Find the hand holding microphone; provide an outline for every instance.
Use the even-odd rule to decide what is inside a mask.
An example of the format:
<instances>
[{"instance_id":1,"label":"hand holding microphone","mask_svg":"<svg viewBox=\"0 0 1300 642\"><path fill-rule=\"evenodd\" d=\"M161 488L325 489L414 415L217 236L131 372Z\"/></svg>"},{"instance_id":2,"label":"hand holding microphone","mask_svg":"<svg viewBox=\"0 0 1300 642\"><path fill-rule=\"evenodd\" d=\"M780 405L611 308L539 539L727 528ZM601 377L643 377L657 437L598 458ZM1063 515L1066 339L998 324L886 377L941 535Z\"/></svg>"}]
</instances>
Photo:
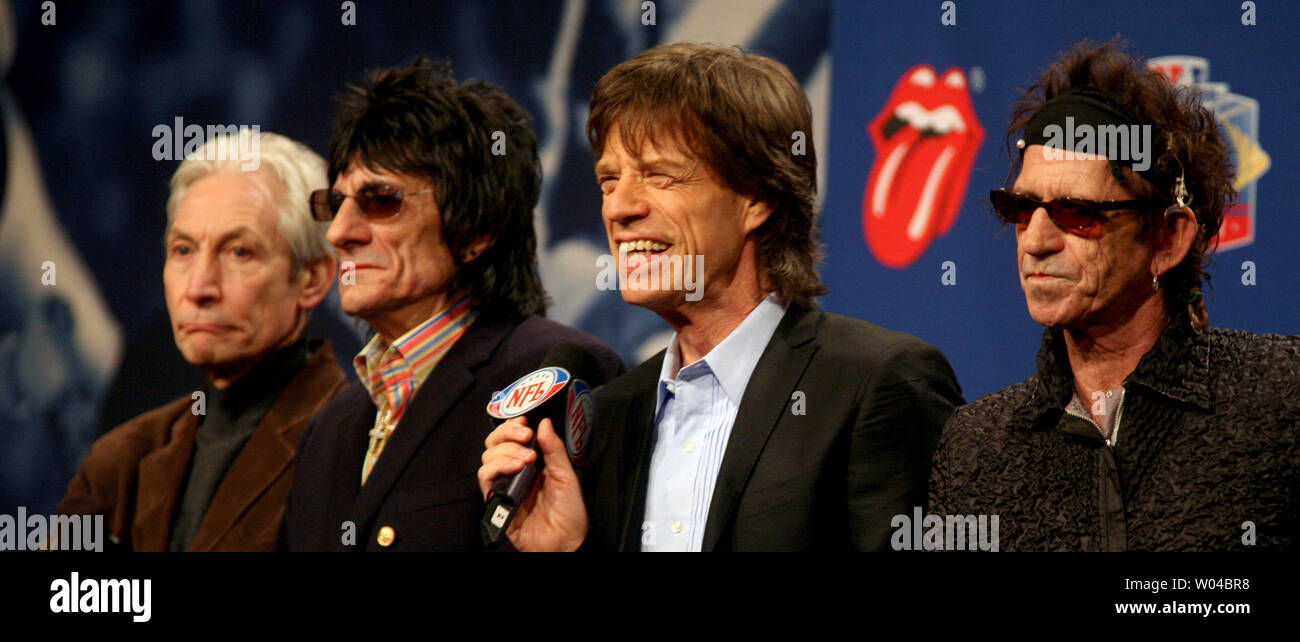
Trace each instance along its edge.
<instances>
[{"instance_id":1,"label":"hand holding microphone","mask_svg":"<svg viewBox=\"0 0 1300 642\"><path fill-rule=\"evenodd\" d=\"M572 463L584 465L591 444L595 411L591 388L605 381L595 357L582 345L567 343L556 346L544 358L542 367L513 382L490 399L486 412L493 418L504 421L487 438L478 477L487 505L481 528L485 544L492 548L508 537L519 550L575 550L586 537L587 519L579 482ZM530 427L530 423L537 426L536 434Z\"/></svg>"},{"instance_id":2,"label":"hand holding microphone","mask_svg":"<svg viewBox=\"0 0 1300 642\"><path fill-rule=\"evenodd\" d=\"M544 418L535 435L545 465L533 484L534 488L517 507L506 532L513 545L521 551L574 551L585 539L588 523L578 479L570 461L565 445L555 431L550 418ZM486 499L498 477L517 473L536 461L538 454L533 445L534 431L527 426L527 419L521 416L502 423L486 438L486 449L482 457L483 464L478 473L479 485Z\"/></svg>"}]
</instances>

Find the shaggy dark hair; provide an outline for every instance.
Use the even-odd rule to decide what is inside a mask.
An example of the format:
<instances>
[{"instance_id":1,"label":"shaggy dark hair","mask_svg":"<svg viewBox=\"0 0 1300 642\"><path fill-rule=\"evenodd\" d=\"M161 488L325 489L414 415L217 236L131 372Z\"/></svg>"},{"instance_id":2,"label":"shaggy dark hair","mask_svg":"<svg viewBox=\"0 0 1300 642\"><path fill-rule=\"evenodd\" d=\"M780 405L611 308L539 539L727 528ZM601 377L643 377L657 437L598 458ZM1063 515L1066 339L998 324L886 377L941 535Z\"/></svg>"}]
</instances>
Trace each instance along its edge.
<instances>
[{"instance_id":1,"label":"shaggy dark hair","mask_svg":"<svg viewBox=\"0 0 1300 642\"><path fill-rule=\"evenodd\" d=\"M1162 277L1166 306L1171 312L1188 305L1193 324L1202 329L1209 324L1201 291L1201 282L1210 280L1206 268L1212 241L1221 227L1226 206L1236 198L1230 148L1225 142L1214 114L1201 104L1198 89L1188 86L1176 87L1160 72L1148 68L1142 60L1125 52L1125 44L1117 38L1100 45L1086 41L1080 42L1054 62L1014 104L1006 142L1009 154L1032 116L1044 103L1073 88L1092 87L1117 96L1134 117L1153 124L1170 138L1167 148L1163 141L1153 141L1156 148L1166 147L1153 166L1157 174L1171 178L1157 185L1126 168L1120 182L1140 199L1154 199L1165 205L1142 214L1142 234L1150 234L1157 229L1165 207L1174 203L1172 177L1178 176L1180 164L1191 199L1190 206L1199 224L1198 235L1184 260ZM1013 176L1019 166L1019 154L1011 154Z\"/></svg>"},{"instance_id":2,"label":"shaggy dark hair","mask_svg":"<svg viewBox=\"0 0 1300 642\"><path fill-rule=\"evenodd\" d=\"M498 88L481 81L456 82L449 66L418 58L405 68L388 68L371 71L362 85L349 86L338 98L337 121L330 147L329 176L330 185L355 161L370 170L411 175L430 179L442 218L442 237L459 267L450 288L469 290L480 309L515 315L545 314L547 299L538 271L533 213L540 194L541 170L529 115ZM477 240L487 237L490 246L480 255L462 263L462 254ZM505 154L493 154L493 144L505 143Z\"/></svg>"}]
</instances>

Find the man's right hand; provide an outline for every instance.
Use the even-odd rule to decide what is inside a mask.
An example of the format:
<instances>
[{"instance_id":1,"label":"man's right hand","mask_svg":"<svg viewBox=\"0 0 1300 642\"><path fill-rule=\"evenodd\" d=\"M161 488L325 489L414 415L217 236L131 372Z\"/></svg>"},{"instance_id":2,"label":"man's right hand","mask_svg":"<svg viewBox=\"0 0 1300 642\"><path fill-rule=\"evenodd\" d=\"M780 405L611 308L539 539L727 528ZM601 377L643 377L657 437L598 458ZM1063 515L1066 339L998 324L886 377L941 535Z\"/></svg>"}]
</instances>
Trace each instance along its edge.
<instances>
[{"instance_id":1,"label":"man's right hand","mask_svg":"<svg viewBox=\"0 0 1300 642\"><path fill-rule=\"evenodd\" d=\"M517 550L524 551L575 551L586 537L588 522L579 484L564 444L554 430L549 419L540 421L537 439L544 458L545 467L534 483L533 489L517 509L506 534ZM498 476L516 473L537 457L536 452L528 446L533 434L524 417L516 417L500 425L487 437L478 476L480 488L485 498Z\"/></svg>"}]
</instances>

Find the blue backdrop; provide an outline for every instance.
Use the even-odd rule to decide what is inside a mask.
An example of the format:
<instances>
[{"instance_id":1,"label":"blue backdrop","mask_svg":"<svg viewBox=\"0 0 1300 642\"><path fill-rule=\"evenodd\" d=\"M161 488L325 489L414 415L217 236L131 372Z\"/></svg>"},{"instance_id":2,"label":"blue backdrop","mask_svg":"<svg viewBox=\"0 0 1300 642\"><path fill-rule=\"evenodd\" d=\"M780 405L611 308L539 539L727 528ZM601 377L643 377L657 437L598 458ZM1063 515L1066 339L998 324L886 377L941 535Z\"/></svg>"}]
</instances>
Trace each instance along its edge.
<instances>
[{"instance_id":1,"label":"blue backdrop","mask_svg":"<svg viewBox=\"0 0 1300 642\"><path fill-rule=\"evenodd\" d=\"M1251 190L1254 241L1220 253L1213 266L1212 324L1263 332L1297 333L1297 231L1285 219L1283 185L1300 183L1290 143L1300 127L1293 41L1299 11L1292 3L1261 2L1253 26L1244 26L1239 2L1092 2L1067 9L1050 2L885 2L813 0L610 0L391 2L60 2L51 12L40 2L0 2L0 61L6 74L0 165L5 170L0 216L0 409L0 513L51 511L91 442L106 428L202 385L174 349L162 295L162 236L167 180L177 163L152 159L153 127L173 123L258 125L326 151L334 93L372 67L404 64L419 54L450 60L460 78L478 77L503 87L535 116L546 177L538 217L543 278L554 300L551 317L595 332L634 362L664 347L668 328L656 317L594 287L597 255L607 252L583 129L590 88L607 69L652 45L686 39L742 44L783 60L805 86L814 108L830 291L823 307L919 335L942 349L952 360L968 400L1029 375L1040 330L1027 316L1015 276L1014 238L995 223L980 198L1007 178L1002 135L1010 102L1056 53L1082 37L1128 36L1143 56L1184 56L1170 64L1215 93L1232 123L1272 159ZM892 138L879 155L869 133L872 120L915 99L947 134L901 151ZM309 331L333 339L343 360L359 348L358 329L331 298ZM882 214L864 230L864 202L874 164ZM931 181L925 225L898 219L918 207ZM1242 262L1256 264L1256 286L1241 285ZM47 283L47 261L57 267L57 280ZM946 261L956 284L942 285Z\"/></svg>"},{"instance_id":2,"label":"blue backdrop","mask_svg":"<svg viewBox=\"0 0 1300 642\"><path fill-rule=\"evenodd\" d=\"M1254 26L1243 25L1241 2L955 2L955 25L944 25L941 2L864 2L844 0L832 6L832 68L831 145L823 160L830 168L822 225L830 256L824 273L830 288L824 307L914 333L941 348L953 364L968 401L1031 375L1042 329L1028 317L1017 278L1014 229L1002 230L986 201L989 189L1006 186L1008 159L1003 142L1010 108L1020 89L1030 86L1056 54L1082 38L1103 41L1118 34L1131 42L1133 51L1147 59L1175 55L1202 59L1209 65L1208 81L1226 83L1231 93L1258 101L1258 130L1250 136L1271 158L1271 166L1242 197L1254 197L1256 229L1253 242L1219 252L1211 262L1212 292L1206 290L1211 324L1257 332L1300 333L1300 262L1296 208L1284 187L1300 183L1294 148L1300 129L1295 33L1300 24L1300 4L1279 2L1257 3ZM975 116L985 129L954 224L905 268L886 267L870 250L863 231L863 198L876 154L868 130L869 122L882 111L903 74L923 62L941 73L954 67L963 72ZM938 162L918 147L914 172L927 172ZM1255 265L1255 285L1242 285L1243 263ZM955 286L942 284L947 261L955 271ZM1248 119L1234 113L1239 130Z\"/></svg>"}]
</instances>

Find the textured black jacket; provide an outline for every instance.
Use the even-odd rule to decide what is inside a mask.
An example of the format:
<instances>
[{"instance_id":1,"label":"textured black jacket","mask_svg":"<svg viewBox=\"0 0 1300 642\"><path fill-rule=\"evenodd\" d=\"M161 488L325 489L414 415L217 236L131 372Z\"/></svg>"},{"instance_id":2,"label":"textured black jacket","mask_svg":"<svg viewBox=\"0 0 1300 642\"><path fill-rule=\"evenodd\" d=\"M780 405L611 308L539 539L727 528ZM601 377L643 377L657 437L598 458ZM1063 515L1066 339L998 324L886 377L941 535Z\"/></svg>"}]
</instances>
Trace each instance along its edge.
<instances>
[{"instance_id":1,"label":"textured black jacket","mask_svg":"<svg viewBox=\"0 0 1300 642\"><path fill-rule=\"evenodd\" d=\"M1125 382L1115 446L1108 447L1092 421L1065 412L1074 386L1061 332L1045 331L1035 376L958 409L946 425L935 458L930 487L931 515L999 514L1001 550L1209 550L1295 549L1300 543L1300 336L1260 335L1231 330L1193 331L1185 315L1176 316Z\"/></svg>"}]
</instances>

